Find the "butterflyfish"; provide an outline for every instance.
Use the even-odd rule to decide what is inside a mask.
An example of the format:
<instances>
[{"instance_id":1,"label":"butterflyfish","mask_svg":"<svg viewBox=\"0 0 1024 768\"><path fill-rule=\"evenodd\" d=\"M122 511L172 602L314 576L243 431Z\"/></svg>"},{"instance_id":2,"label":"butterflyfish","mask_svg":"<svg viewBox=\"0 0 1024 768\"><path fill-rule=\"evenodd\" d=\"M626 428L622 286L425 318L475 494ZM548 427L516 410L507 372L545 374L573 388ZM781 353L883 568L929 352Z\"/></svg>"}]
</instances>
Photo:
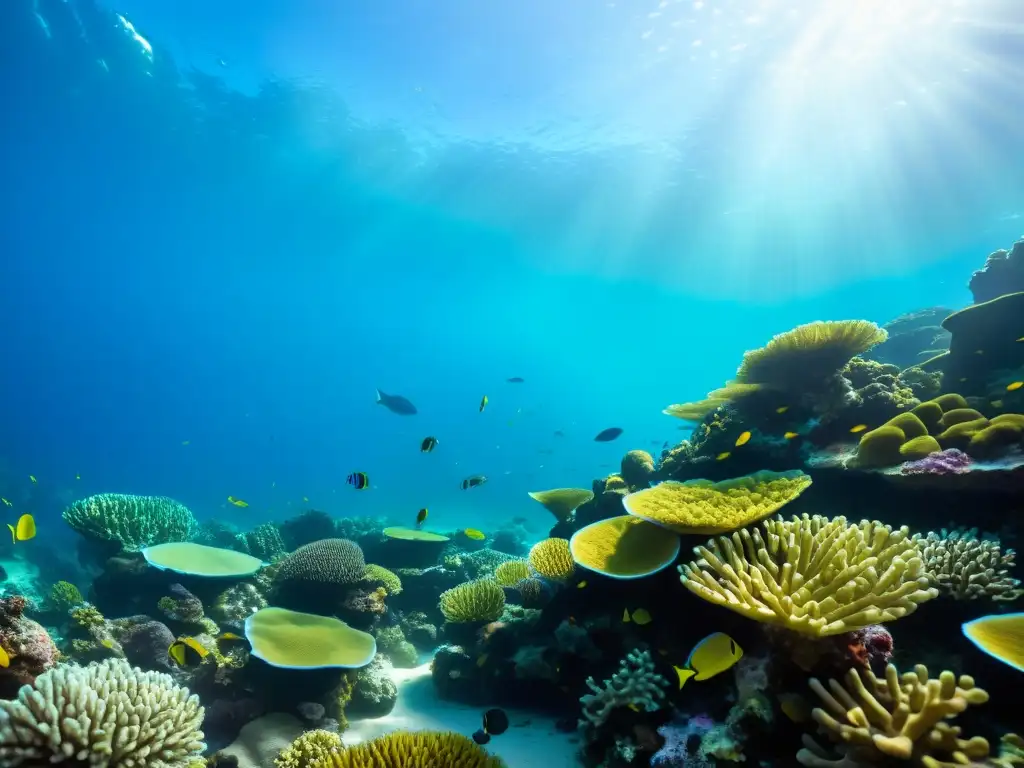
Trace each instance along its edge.
<instances>
[{"instance_id":1,"label":"butterflyfish","mask_svg":"<svg viewBox=\"0 0 1024 768\"><path fill-rule=\"evenodd\" d=\"M168 650L168 654L179 666L183 666L200 663L209 653L207 649L192 637L186 637L172 643Z\"/></svg>"},{"instance_id":2,"label":"butterflyfish","mask_svg":"<svg viewBox=\"0 0 1024 768\"><path fill-rule=\"evenodd\" d=\"M848 431L852 434L855 434L864 431L868 428L866 424L857 424Z\"/></svg>"},{"instance_id":3,"label":"butterflyfish","mask_svg":"<svg viewBox=\"0 0 1024 768\"><path fill-rule=\"evenodd\" d=\"M6 650L0 645L0 668L8 668L10 663L10 657Z\"/></svg>"},{"instance_id":4,"label":"butterflyfish","mask_svg":"<svg viewBox=\"0 0 1024 768\"><path fill-rule=\"evenodd\" d=\"M799 433L791 431L784 432L784 439L790 440L799 437Z\"/></svg>"},{"instance_id":5,"label":"butterflyfish","mask_svg":"<svg viewBox=\"0 0 1024 768\"><path fill-rule=\"evenodd\" d=\"M738 437L735 442L735 447L740 447L746 444L751 438L751 431L743 431Z\"/></svg>"},{"instance_id":6,"label":"butterflyfish","mask_svg":"<svg viewBox=\"0 0 1024 768\"><path fill-rule=\"evenodd\" d=\"M674 667L678 677L680 690L685 685L686 681L692 677L697 680L705 680L727 670L737 663L743 654L742 650L731 637L723 633L713 633L697 643L685 663L684 667Z\"/></svg>"},{"instance_id":7,"label":"butterflyfish","mask_svg":"<svg viewBox=\"0 0 1024 768\"><path fill-rule=\"evenodd\" d=\"M795 723L800 724L807 722L811 719L812 708L804 697L795 693L784 693L779 694L777 697L782 711L788 719Z\"/></svg>"},{"instance_id":8,"label":"butterflyfish","mask_svg":"<svg viewBox=\"0 0 1024 768\"><path fill-rule=\"evenodd\" d=\"M428 453L435 449L438 444L437 437L429 436L424 438L421 444L420 452Z\"/></svg>"},{"instance_id":9,"label":"butterflyfish","mask_svg":"<svg viewBox=\"0 0 1024 768\"><path fill-rule=\"evenodd\" d=\"M962 628L963 634L983 652L1024 673L1024 613L1010 613L988 615L963 624Z\"/></svg>"},{"instance_id":10,"label":"butterflyfish","mask_svg":"<svg viewBox=\"0 0 1024 768\"><path fill-rule=\"evenodd\" d=\"M719 453L716 457L716 461L722 461L729 458L732 452L726 451Z\"/></svg>"},{"instance_id":11,"label":"butterflyfish","mask_svg":"<svg viewBox=\"0 0 1024 768\"><path fill-rule=\"evenodd\" d=\"M416 518L416 526L420 528L428 516L428 508L423 508L418 511Z\"/></svg>"},{"instance_id":12,"label":"butterflyfish","mask_svg":"<svg viewBox=\"0 0 1024 768\"><path fill-rule=\"evenodd\" d=\"M477 529L473 528L466 528L463 532L467 538L476 541L481 541L485 539L486 535L481 531Z\"/></svg>"},{"instance_id":13,"label":"butterflyfish","mask_svg":"<svg viewBox=\"0 0 1024 768\"><path fill-rule=\"evenodd\" d=\"M243 500L232 496L228 496L227 501L231 504L237 507L244 508L249 506L249 504Z\"/></svg>"},{"instance_id":14,"label":"butterflyfish","mask_svg":"<svg viewBox=\"0 0 1024 768\"><path fill-rule=\"evenodd\" d=\"M369 480L366 473L357 471L352 473L347 476L346 483L353 486L355 490L366 490L369 486Z\"/></svg>"},{"instance_id":15,"label":"butterflyfish","mask_svg":"<svg viewBox=\"0 0 1024 768\"><path fill-rule=\"evenodd\" d=\"M775 409L775 413L780 415L785 413L789 410L789 406L781 406Z\"/></svg>"},{"instance_id":16,"label":"butterflyfish","mask_svg":"<svg viewBox=\"0 0 1024 768\"><path fill-rule=\"evenodd\" d=\"M652 616L645 608L640 608L631 613L630 613L628 609L624 609L622 621L625 623L633 622L640 626L644 626L652 622Z\"/></svg>"},{"instance_id":17,"label":"butterflyfish","mask_svg":"<svg viewBox=\"0 0 1024 768\"><path fill-rule=\"evenodd\" d=\"M33 515L25 513L19 518L16 525L7 524L12 536L12 543L19 541L26 541L35 537L36 533L36 527Z\"/></svg>"},{"instance_id":18,"label":"butterflyfish","mask_svg":"<svg viewBox=\"0 0 1024 768\"><path fill-rule=\"evenodd\" d=\"M467 490L481 485L488 481L485 475L476 475L465 479L462 481L461 486L462 490Z\"/></svg>"},{"instance_id":19,"label":"butterflyfish","mask_svg":"<svg viewBox=\"0 0 1024 768\"><path fill-rule=\"evenodd\" d=\"M1011 392L1016 391L1024 387L1024 381L1015 381L1006 386L1006 391Z\"/></svg>"},{"instance_id":20,"label":"butterflyfish","mask_svg":"<svg viewBox=\"0 0 1024 768\"><path fill-rule=\"evenodd\" d=\"M489 401L488 395L484 395L480 401L479 410L482 413L485 409Z\"/></svg>"}]
</instances>

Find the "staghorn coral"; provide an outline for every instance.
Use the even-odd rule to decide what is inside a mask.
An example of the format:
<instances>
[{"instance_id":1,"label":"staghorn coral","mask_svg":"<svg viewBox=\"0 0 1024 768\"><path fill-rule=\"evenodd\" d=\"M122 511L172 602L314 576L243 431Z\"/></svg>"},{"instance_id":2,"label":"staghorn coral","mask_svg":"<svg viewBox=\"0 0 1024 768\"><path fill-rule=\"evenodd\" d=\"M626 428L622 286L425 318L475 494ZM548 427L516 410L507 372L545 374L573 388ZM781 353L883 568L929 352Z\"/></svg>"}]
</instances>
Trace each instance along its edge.
<instances>
[{"instance_id":1,"label":"staghorn coral","mask_svg":"<svg viewBox=\"0 0 1024 768\"><path fill-rule=\"evenodd\" d=\"M531 569L542 577L556 581L566 581L572 577L575 572L575 566L570 549L568 540L559 538L549 538L536 543L531 549L528 556L528 563Z\"/></svg>"},{"instance_id":2,"label":"staghorn coral","mask_svg":"<svg viewBox=\"0 0 1024 768\"><path fill-rule=\"evenodd\" d=\"M809 768L849 768L883 762L888 758L919 763L926 768L937 768L983 760L989 753L989 743L982 738L961 739L959 728L950 723L950 719L963 712L970 706L987 703L988 693L975 686L973 678L943 671L937 679L930 679L927 668L920 664L912 671L900 676L895 666L889 664L884 679L879 679L869 670L849 670L842 683L832 679L827 690L818 679L812 679L810 685L824 706L813 711L813 718L832 740L841 744L839 759L829 758L829 752L808 736L804 737L804 748L797 754L797 761Z\"/></svg>"},{"instance_id":3,"label":"staghorn coral","mask_svg":"<svg viewBox=\"0 0 1024 768\"><path fill-rule=\"evenodd\" d=\"M179 768L192 759L200 757L205 747L200 729L204 713L197 697L175 683L169 675L134 668L122 660L113 659L83 667L61 665L39 676L32 687L23 688L15 701L0 701L0 767L12 768L73 760L97 768Z\"/></svg>"},{"instance_id":4,"label":"staghorn coral","mask_svg":"<svg viewBox=\"0 0 1024 768\"><path fill-rule=\"evenodd\" d=\"M63 511L63 519L75 530L87 538L116 542L126 551L139 551L146 547L162 543L188 540L198 531L198 525L191 511L183 505L167 497L139 496L120 494L98 494L75 502Z\"/></svg>"},{"instance_id":5,"label":"staghorn coral","mask_svg":"<svg viewBox=\"0 0 1024 768\"><path fill-rule=\"evenodd\" d=\"M378 565L372 564L366 564L363 578L367 581L380 583L386 591L387 595L394 596L402 593L402 582L398 575L388 569Z\"/></svg>"},{"instance_id":6,"label":"staghorn coral","mask_svg":"<svg viewBox=\"0 0 1024 768\"><path fill-rule=\"evenodd\" d=\"M494 571L494 578L501 586L513 586L524 579L528 579L530 574L528 564L526 560L518 559L513 559L500 564Z\"/></svg>"},{"instance_id":7,"label":"staghorn coral","mask_svg":"<svg viewBox=\"0 0 1024 768\"><path fill-rule=\"evenodd\" d=\"M343 748L341 737L336 733L326 730L318 729L304 732L287 747L281 751L274 761L275 768L304 768L318 761L328 759L333 752Z\"/></svg>"},{"instance_id":8,"label":"staghorn coral","mask_svg":"<svg viewBox=\"0 0 1024 768\"><path fill-rule=\"evenodd\" d=\"M923 538L918 535L914 537L921 550L927 573L940 595L946 595L958 600L971 600L986 597L996 601L1014 600L1024 594L1019 581L1008 574L1014 563L1015 552L1011 548L1003 552L998 541L985 540L977 538L977 529L948 531L944 529L940 533L930 532Z\"/></svg>"},{"instance_id":9,"label":"staghorn coral","mask_svg":"<svg viewBox=\"0 0 1024 768\"><path fill-rule=\"evenodd\" d=\"M492 755L465 736L451 732L420 731L416 732L395 731L373 740L335 752L329 756L309 764L304 768L424 768L428 767L461 768L506 768L504 761Z\"/></svg>"},{"instance_id":10,"label":"staghorn coral","mask_svg":"<svg viewBox=\"0 0 1024 768\"><path fill-rule=\"evenodd\" d=\"M498 583L492 580L482 579L461 584L442 593L439 599L439 607L446 620L452 623L484 622L495 621L501 616L505 603L504 591Z\"/></svg>"},{"instance_id":11,"label":"staghorn coral","mask_svg":"<svg viewBox=\"0 0 1024 768\"><path fill-rule=\"evenodd\" d=\"M635 707L649 713L661 709L669 683L666 679L655 672L655 666L649 651L633 650L622 660L618 671L599 686L592 677L587 677L586 684L592 693L583 695L580 699L583 717L579 722L580 728L586 731L599 728L604 724L615 709L621 707Z\"/></svg>"},{"instance_id":12,"label":"staghorn coral","mask_svg":"<svg viewBox=\"0 0 1024 768\"><path fill-rule=\"evenodd\" d=\"M711 540L707 546L694 548L701 559L679 567L683 584L699 597L761 622L783 626L800 633L817 637L838 634L903 617L939 593L930 583L919 548L905 527L895 531L882 523L865 521L848 525L845 517L827 518L803 515L800 519L763 521L761 529L746 529Z\"/></svg>"}]
</instances>

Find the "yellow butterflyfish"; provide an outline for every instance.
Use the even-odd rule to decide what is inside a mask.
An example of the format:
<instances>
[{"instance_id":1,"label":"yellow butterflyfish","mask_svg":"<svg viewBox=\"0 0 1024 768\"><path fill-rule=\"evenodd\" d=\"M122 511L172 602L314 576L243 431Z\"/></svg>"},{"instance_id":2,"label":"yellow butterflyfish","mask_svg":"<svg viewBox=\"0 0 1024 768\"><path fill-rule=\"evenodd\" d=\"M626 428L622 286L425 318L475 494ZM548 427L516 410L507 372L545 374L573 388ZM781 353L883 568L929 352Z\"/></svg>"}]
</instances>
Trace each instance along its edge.
<instances>
[{"instance_id":1,"label":"yellow butterflyfish","mask_svg":"<svg viewBox=\"0 0 1024 768\"><path fill-rule=\"evenodd\" d=\"M1022 387L1024 387L1024 381L1015 381L1006 386L1006 391L1011 392L1018 390Z\"/></svg>"},{"instance_id":2,"label":"yellow butterflyfish","mask_svg":"<svg viewBox=\"0 0 1024 768\"><path fill-rule=\"evenodd\" d=\"M721 461L727 459L731 456L731 452L726 451L717 455L716 458L717 461Z\"/></svg>"},{"instance_id":3,"label":"yellow butterflyfish","mask_svg":"<svg viewBox=\"0 0 1024 768\"><path fill-rule=\"evenodd\" d=\"M751 438L751 431L745 431L740 434L735 442L735 447L740 447L746 444Z\"/></svg>"},{"instance_id":4,"label":"yellow butterflyfish","mask_svg":"<svg viewBox=\"0 0 1024 768\"><path fill-rule=\"evenodd\" d=\"M6 650L0 645L0 668L8 668L10 663L10 657Z\"/></svg>"},{"instance_id":5,"label":"yellow butterflyfish","mask_svg":"<svg viewBox=\"0 0 1024 768\"><path fill-rule=\"evenodd\" d=\"M21 516L18 521L15 530L17 540L22 541L30 540L36 536L36 527L34 519L32 515L26 513Z\"/></svg>"},{"instance_id":6,"label":"yellow butterflyfish","mask_svg":"<svg viewBox=\"0 0 1024 768\"><path fill-rule=\"evenodd\" d=\"M853 434L859 433L864 431L869 427L865 424L857 424L848 431Z\"/></svg>"},{"instance_id":7,"label":"yellow butterflyfish","mask_svg":"<svg viewBox=\"0 0 1024 768\"><path fill-rule=\"evenodd\" d=\"M716 632L699 641L692 650L683 667L674 666L678 677L680 690L692 676L697 680L705 680L727 670L737 663L744 653L731 637L723 633Z\"/></svg>"},{"instance_id":8,"label":"yellow butterflyfish","mask_svg":"<svg viewBox=\"0 0 1024 768\"><path fill-rule=\"evenodd\" d=\"M640 626L644 626L652 622L652 616L645 608L639 608L631 614L628 609L624 609L622 621L625 623L633 622Z\"/></svg>"},{"instance_id":9,"label":"yellow butterflyfish","mask_svg":"<svg viewBox=\"0 0 1024 768\"><path fill-rule=\"evenodd\" d=\"M226 498L228 502L237 507L243 508L249 506L249 504L243 500L230 496Z\"/></svg>"}]
</instances>

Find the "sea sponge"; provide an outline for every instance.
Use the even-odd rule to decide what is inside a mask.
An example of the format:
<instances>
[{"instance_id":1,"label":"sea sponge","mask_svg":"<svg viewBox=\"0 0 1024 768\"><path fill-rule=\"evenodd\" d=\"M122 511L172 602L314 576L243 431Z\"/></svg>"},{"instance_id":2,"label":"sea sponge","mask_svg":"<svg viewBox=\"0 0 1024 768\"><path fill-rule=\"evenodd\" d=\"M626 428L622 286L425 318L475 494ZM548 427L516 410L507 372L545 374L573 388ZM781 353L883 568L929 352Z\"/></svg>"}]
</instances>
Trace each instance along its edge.
<instances>
[{"instance_id":1,"label":"sea sponge","mask_svg":"<svg viewBox=\"0 0 1024 768\"><path fill-rule=\"evenodd\" d=\"M332 585L350 585L362 580L367 566L361 548L352 541L344 539L324 539L301 546L282 560L274 579L275 586L299 586L311 584Z\"/></svg>"},{"instance_id":2,"label":"sea sponge","mask_svg":"<svg viewBox=\"0 0 1024 768\"><path fill-rule=\"evenodd\" d=\"M989 755L989 743L982 738L961 739L959 729L949 721L970 706L988 702L988 693L975 686L973 678L943 671L937 679L929 679L928 669L922 665L901 676L891 663L886 669L884 679L879 679L869 670L850 669L842 681L830 680L828 689L817 679L810 680L810 687L822 701L822 707L814 709L811 717L839 746L840 758L829 758L829 752L808 735L804 737L804 747L797 755L797 761L809 768L834 768L882 763L891 758L919 763L926 768L972 763L978 764Z\"/></svg>"},{"instance_id":3,"label":"sea sponge","mask_svg":"<svg viewBox=\"0 0 1024 768\"><path fill-rule=\"evenodd\" d=\"M594 498L594 492L588 489L572 488L558 488L549 490L527 493L531 498L538 502L554 515L557 520L564 522L571 518L572 514L578 507Z\"/></svg>"},{"instance_id":4,"label":"sea sponge","mask_svg":"<svg viewBox=\"0 0 1024 768\"><path fill-rule=\"evenodd\" d=\"M568 540L560 538L549 538L537 542L531 549L528 556L528 563L532 571L548 579L559 581L569 580L575 572L575 566L570 549Z\"/></svg>"},{"instance_id":5,"label":"sea sponge","mask_svg":"<svg viewBox=\"0 0 1024 768\"><path fill-rule=\"evenodd\" d=\"M147 562L155 568L193 576L210 577L241 577L250 576L258 571L263 564L259 558L232 550L207 546L190 542L172 542L144 548L142 553Z\"/></svg>"},{"instance_id":6,"label":"sea sponge","mask_svg":"<svg viewBox=\"0 0 1024 768\"><path fill-rule=\"evenodd\" d=\"M287 747L278 754L274 761L275 768L306 768L310 765L323 760L329 759L332 753L343 748L342 738L336 732L318 729L304 732Z\"/></svg>"},{"instance_id":7,"label":"sea sponge","mask_svg":"<svg viewBox=\"0 0 1024 768\"><path fill-rule=\"evenodd\" d=\"M779 473L764 471L715 483L702 479L683 482L667 481L624 497L623 504L628 513L678 533L691 534L712 534L729 532L758 521L770 515L800 495L811 483L811 477L798 470Z\"/></svg>"},{"instance_id":8,"label":"sea sponge","mask_svg":"<svg viewBox=\"0 0 1024 768\"><path fill-rule=\"evenodd\" d=\"M355 629L335 618L297 612L275 607L266 607L246 618L245 635L252 647L252 654L273 666L290 669L357 668L365 666L371 662L376 652L376 642L372 635Z\"/></svg>"},{"instance_id":9,"label":"sea sponge","mask_svg":"<svg viewBox=\"0 0 1024 768\"><path fill-rule=\"evenodd\" d=\"M1003 552L998 541L977 539L977 529L930 532L923 538L918 535L914 537L921 550L927 574L941 595L946 595L958 600L972 600L985 597L998 601L1013 600L1024 594L1019 581L1011 577L1009 571L1014 565L1015 552L1011 548Z\"/></svg>"},{"instance_id":10,"label":"sea sponge","mask_svg":"<svg viewBox=\"0 0 1024 768\"><path fill-rule=\"evenodd\" d=\"M906 527L896 530L875 521L849 525L843 516L832 519L805 515L798 519L764 521L759 529L746 529L711 540L707 546L694 548L700 559L680 567L683 584L699 597L761 622L783 626L800 633L817 637L841 634L905 616L939 593L931 584L917 543Z\"/></svg>"},{"instance_id":11,"label":"sea sponge","mask_svg":"<svg viewBox=\"0 0 1024 768\"><path fill-rule=\"evenodd\" d=\"M402 584L400 578L395 573L388 569L378 565L372 564L366 564L364 571L364 580L381 583L388 594L392 596L402 593Z\"/></svg>"},{"instance_id":12,"label":"sea sponge","mask_svg":"<svg viewBox=\"0 0 1024 768\"><path fill-rule=\"evenodd\" d=\"M505 605L505 596L502 587L494 580L482 579L461 584L442 593L439 599L439 608L447 621L453 623L484 622L496 621L501 615Z\"/></svg>"},{"instance_id":13,"label":"sea sponge","mask_svg":"<svg viewBox=\"0 0 1024 768\"><path fill-rule=\"evenodd\" d=\"M494 570L494 577L498 584L504 586L514 586L519 582L530 577L530 572L527 560L517 559L503 562Z\"/></svg>"},{"instance_id":14,"label":"sea sponge","mask_svg":"<svg viewBox=\"0 0 1024 768\"><path fill-rule=\"evenodd\" d=\"M673 563L680 552L680 540L678 535L666 528L652 524L638 517L625 515L596 522L577 531L570 541L570 551L575 562L588 569L613 578L622 579L641 578L659 572Z\"/></svg>"},{"instance_id":15,"label":"sea sponge","mask_svg":"<svg viewBox=\"0 0 1024 768\"><path fill-rule=\"evenodd\" d=\"M443 766L447 768L507 768L503 760L490 754L467 737L453 732L420 731L414 732L395 731L373 740L334 752L328 756L309 764L304 768L430 768Z\"/></svg>"},{"instance_id":16,"label":"sea sponge","mask_svg":"<svg viewBox=\"0 0 1024 768\"><path fill-rule=\"evenodd\" d=\"M0 765L10 768L74 760L87 765L109 768L179 768L192 759L200 758L205 747L201 727L204 711L198 698L165 674L140 670L119 659L110 659L84 667L61 665L40 675L32 686L23 687L14 701L0 701Z\"/></svg>"},{"instance_id":17,"label":"sea sponge","mask_svg":"<svg viewBox=\"0 0 1024 768\"><path fill-rule=\"evenodd\" d=\"M199 528L191 511L183 505L167 497L139 496L120 494L98 494L75 502L63 511L63 519L75 530L88 538L116 542L126 551L139 551L148 546L169 542L189 540Z\"/></svg>"},{"instance_id":18,"label":"sea sponge","mask_svg":"<svg viewBox=\"0 0 1024 768\"><path fill-rule=\"evenodd\" d=\"M962 408L957 408L944 412L939 422L941 428L948 428L957 424L974 421L986 418L983 414L972 408L964 407Z\"/></svg>"}]
</instances>

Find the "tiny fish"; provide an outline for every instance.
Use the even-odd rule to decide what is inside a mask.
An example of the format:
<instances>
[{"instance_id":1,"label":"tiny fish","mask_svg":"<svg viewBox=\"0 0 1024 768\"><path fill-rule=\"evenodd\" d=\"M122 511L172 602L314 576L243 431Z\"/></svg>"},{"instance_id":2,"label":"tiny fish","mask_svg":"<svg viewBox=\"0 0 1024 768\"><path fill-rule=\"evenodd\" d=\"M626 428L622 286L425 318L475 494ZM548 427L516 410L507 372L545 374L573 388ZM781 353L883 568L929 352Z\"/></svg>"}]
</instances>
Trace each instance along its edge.
<instances>
[{"instance_id":1,"label":"tiny fish","mask_svg":"<svg viewBox=\"0 0 1024 768\"><path fill-rule=\"evenodd\" d=\"M376 403L383 406L392 412L401 415L414 415L418 412L413 403L403 396L397 395L390 395L378 389L377 388L376 393L377 398Z\"/></svg>"},{"instance_id":2,"label":"tiny fish","mask_svg":"<svg viewBox=\"0 0 1024 768\"><path fill-rule=\"evenodd\" d=\"M108 649L112 649L114 645L114 641L109 638L104 638L100 643L103 647Z\"/></svg>"},{"instance_id":3,"label":"tiny fish","mask_svg":"<svg viewBox=\"0 0 1024 768\"><path fill-rule=\"evenodd\" d=\"M463 532L466 537L472 540L481 541L485 539L486 535L481 531L477 529L473 528L466 528Z\"/></svg>"},{"instance_id":4,"label":"tiny fish","mask_svg":"<svg viewBox=\"0 0 1024 768\"><path fill-rule=\"evenodd\" d=\"M307 503L309 502L309 498L307 496L303 496L302 499L303 502Z\"/></svg>"},{"instance_id":5,"label":"tiny fish","mask_svg":"<svg viewBox=\"0 0 1024 768\"><path fill-rule=\"evenodd\" d=\"M39 483L34 475L29 475L29 478L33 485Z\"/></svg>"},{"instance_id":6,"label":"tiny fish","mask_svg":"<svg viewBox=\"0 0 1024 768\"><path fill-rule=\"evenodd\" d=\"M963 383L967 381L968 380L967 377L961 377L959 380L960 383Z\"/></svg>"},{"instance_id":7,"label":"tiny fish","mask_svg":"<svg viewBox=\"0 0 1024 768\"><path fill-rule=\"evenodd\" d=\"M1024 336L1020 337L1021 338L1016 339L1016 342L1024 342Z\"/></svg>"},{"instance_id":8,"label":"tiny fish","mask_svg":"<svg viewBox=\"0 0 1024 768\"><path fill-rule=\"evenodd\" d=\"M977 355L982 355L984 354L984 350L978 349L980 350L976 350L975 353Z\"/></svg>"},{"instance_id":9,"label":"tiny fish","mask_svg":"<svg viewBox=\"0 0 1024 768\"><path fill-rule=\"evenodd\" d=\"M1024 381L1016 381L1011 383L1006 387L1006 391L1011 392L1015 391L1019 389L1024 385Z\"/></svg>"},{"instance_id":10,"label":"tiny fish","mask_svg":"<svg viewBox=\"0 0 1024 768\"><path fill-rule=\"evenodd\" d=\"M9 507L13 506L12 502L5 498L0 498L0 501L5 505Z\"/></svg>"},{"instance_id":11,"label":"tiny fish","mask_svg":"<svg viewBox=\"0 0 1024 768\"><path fill-rule=\"evenodd\" d=\"M485 665L489 655L485 653L480 655L476 661L476 667L482 667Z\"/></svg>"},{"instance_id":12,"label":"tiny fish","mask_svg":"<svg viewBox=\"0 0 1024 768\"><path fill-rule=\"evenodd\" d=\"M423 508L418 511L416 518L416 524L417 528L421 527L423 523L428 517L428 508Z\"/></svg>"},{"instance_id":13,"label":"tiny fish","mask_svg":"<svg viewBox=\"0 0 1024 768\"><path fill-rule=\"evenodd\" d=\"M631 614L628 609L624 609L622 620L625 623L633 622L640 626L644 626L650 623L653 619L650 613L645 608L639 608Z\"/></svg>"},{"instance_id":14,"label":"tiny fish","mask_svg":"<svg viewBox=\"0 0 1024 768\"><path fill-rule=\"evenodd\" d=\"M346 483L353 486L357 490L366 490L369 486L369 480L367 474L363 472L353 472L347 476Z\"/></svg>"},{"instance_id":15,"label":"tiny fish","mask_svg":"<svg viewBox=\"0 0 1024 768\"><path fill-rule=\"evenodd\" d=\"M190 444L190 440L185 440L181 442L182 447L183 446L187 446Z\"/></svg>"},{"instance_id":16,"label":"tiny fish","mask_svg":"<svg viewBox=\"0 0 1024 768\"><path fill-rule=\"evenodd\" d=\"M628 708L637 713L641 712L641 709L634 703L628 703Z\"/></svg>"},{"instance_id":17,"label":"tiny fish","mask_svg":"<svg viewBox=\"0 0 1024 768\"><path fill-rule=\"evenodd\" d=\"M857 424L848 431L852 434L855 434L864 431L868 428L866 424Z\"/></svg>"},{"instance_id":18,"label":"tiny fish","mask_svg":"<svg viewBox=\"0 0 1024 768\"><path fill-rule=\"evenodd\" d=\"M429 436L424 438L421 444L421 452L428 453L434 450L438 445L438 441L436 437Z\"/></svg>"},{"instance_id":19,"label":"tiny fish","mask_svg":"<svg viewBox=\"0 0 1024 768\"><path fill-rule=\"evenodd\" d=\"M620 436L623 432L623 428L614 427L603 430L594 437L594 441L599 442L609 442L614 440Z\"/></svg>"},{"instance_id":20,"label":"tiny fish","mask_svg":"<svg viewBox=\"0 0 1024 768\"><path fill-rule=\"evenodd\" d=\"M691 652L683 667L674 666L679 680L680 690L691 676L698 680L705 680L727 670L737 663L743 654L742 649L727 635L723 633L714 633L698 642Z\"/></svg>"},{"instance_id":21,"label":"tiny fish","mask_svg":"<svg viewBox=\"0 0 1024 768\"><path fill-rule=\"evenodd\" d=\"M716 458L717 461L721 461L727 459L731 456L731 452L726 451L718 454Z\"/></svg>"},{"instance_id":22,"label":"tiny fish","mask_svg":"<svg viewBox=\"0 0 1024 768\"><path fill-rule=\"evenodd\" d=\"M485 409L489 401L488 395L484 395L480 401L479 410L482 413Z\"/></svg>"},{"instance_id":23,"label":"tiny fish","mask_svg":"<svg viewBox=\"0 0 1024 768\"><path fill-rule=\"evenodd\" d=\"M746 444L751 438L751 431L743 431L738 437L735 442L735 447L740 447Z\"/></svg>"},{"instance_id":24,"label":"tiny fish","mask_svg":"<svg viewBox=\"0 0 1024 768\"><path fill-rule=\"evenodd\" d=\"M775 413L780 415L785 413L789 410L790 406L781 406L775 409Z\"/></svg>"},{"instance_id":25,"label":"tiny fish","mask_svg":"<svg viewBox=\"0 0 1024 768\"><path fill-rule=\"evenodd\" d=\"M799 437L799 433L790 431L784 433L784 439L790 440Z\"/></svg>"},{"instance_id":26,"label":"tiny fish","mask_svg":"<svg viewBox=\"0 0 1024 768\"><path fill-rule=\"evenodd\" d=\"M565 437L565 435L564 431L560 430L555 430L553 434L554 434L555 437Z\"/></svg>"},{"instance_id":27,"label":"tiny fish","mask_svg":"<svg viewBox=\"0 0 1024 768\"><path fill-rule=\"evenodd\" d=\"M81 480L81 478L80 473L76 473L75 478L77 480Z\"/></svg>"},{"instance_id":28,"label":"tiny fish","mask_svg":"<svg viewBox=\"0 0 1024 768\"><path fill-rule=\"evenodd\" d=\"M216 638L219 641L241 641L245 639L240 636L231 632L224 632Z\"/></svg>"},{"instance_id":29,"label":"tiny fish","mask_svg":"<svg viewBox=\"0 0 1024 768\"><path fill-rule=\"evenodd\" d=\"M487 481L486 477L482 475L476 475L465 479L462 481L461 486L462 490L467 490L481 485Z\"/></svg>"},{"instance_id":30,"label":"tiny fish","mask_svg":"<svg viewBox=\"0 0 1024 768\"><path fill-rule=\"evenodd\" d=\"M996 408L1003 408L1004 404L1004 401L1000 400L993 400L992 402L991 400L991 405Z\"/></svg>"},{"instance_id":31,"label":"tiny fish","mask_svg":"<svg viewBox=\"0 0 1024 768\"><path fill-rule=\"evenodd\" d=\"M511 377L506 380L509 383L524 383L525 379L521 377L515 376L516 377Z\"/></svg>"},{"instance_id":32,"label":"tiny fish","mask_svg":"<svg viewBox=\"0 0 1024 768\"><path fill-rule=\"evenodd\" d=\"M228 496L227 501L231 504L237 507L244 508L250 506L247 502L241 499L232 496Z\"/></svg>"},{"instance_id":33,"label":"tiny fish","mask_svg":"<svg viewBox=\"0 0 1024 768\"><path fill-rule=\"evenodd\" d=\"M577 585L578 590L579 589L585 589L588 583L586 580L581 580Z\"/></svg>"}]
</instances>

